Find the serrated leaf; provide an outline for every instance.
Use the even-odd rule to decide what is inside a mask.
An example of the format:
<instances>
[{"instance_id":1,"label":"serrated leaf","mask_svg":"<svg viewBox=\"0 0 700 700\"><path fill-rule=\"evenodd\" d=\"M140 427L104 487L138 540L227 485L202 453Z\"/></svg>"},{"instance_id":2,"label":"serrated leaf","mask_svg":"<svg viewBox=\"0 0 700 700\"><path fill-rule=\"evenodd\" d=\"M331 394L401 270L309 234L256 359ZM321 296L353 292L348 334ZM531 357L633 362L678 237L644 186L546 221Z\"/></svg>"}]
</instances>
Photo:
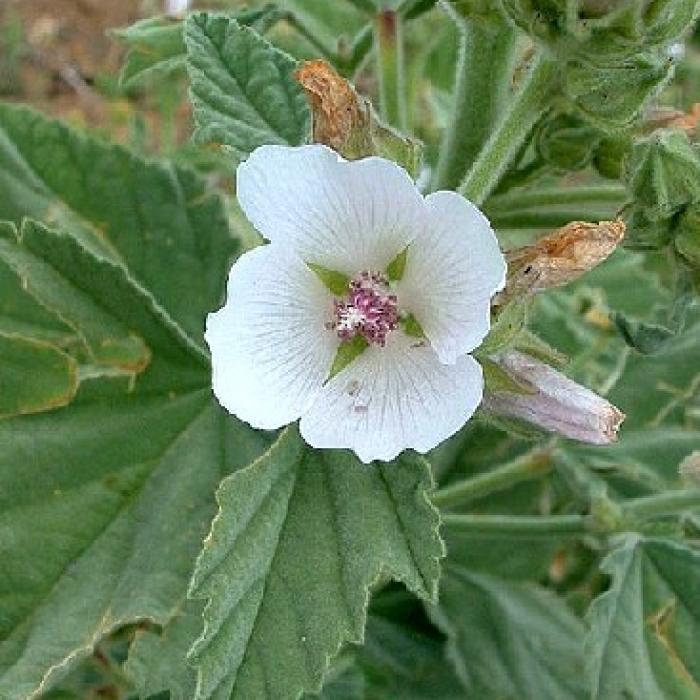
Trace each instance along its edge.
<instances>
[{"instance_id":1,"label":"serrated leaf","mask_svg":"<svg viewBox=\"0 0 700 700\"><path fill-rule=\"evenodd\" d=\"M26 108L0 104L0 217L18 224L26 216L66 230L91 251L123 265L134 279L149 291L174 320L199 344L203 344L204 316L220 303L225 275L237 245L230 234L221 201L208 191L205 182L189 171L170 165L144 161L124 149L83 136Z\"/></svg>"},{"instance_id":2,"label":"serrated leaf","mask_svg":"<svg viewBox=\"0 0 700 700\"><path fill-rule=\"evenodd\" d=\"M198 601L187 601L167 624L159 634L153 631L138 631L132 643L124 670L127 676L134 684L140 696L146 698L165 691L169 691L169 700L190 700L194 697L196 680L194 669L187 663L186 656L190 647L201 631L202 604Z\"/></svg>"},{"instance_id":3,"label":"serrated leaf","mask_svg":"<svg viewBox=\"0 0 700 700\"><path fill-rule=\"evenodd\" d=\"M467 697L491 700L514 697L520 700L581 700L585 695L582 683L583 657L582 653L583 626L552 593L531 584L516 583L449 565L441 583L440 603L432 611L432 617L448 636L448 653L465 688Z\"/></svg>"},{"instance_id":4,"label":"serrated leaf","mask_svg":"<svg viewBox=\"0 0 700 700\"><path fill-rule=\"evenodd\" d=\"M296 429L288 429L262 459L222 483L217 496L220 508L197 565L191 586L192 595L207 598L204 633L192 649L191 657L198 670L197 698L295 698L303 691L317 691L330 658L345 641L362 641L370 587L383 572L404 582L413 592L429 600L435 596L443 545L437 533L438 515L426 498L432 481L425 461L408 453L392 464L361 465L349 452L312 450L303 443Z\"/></svg>"},{"instance_id":5,"label":"serrated leaf","mask_svg":"<svg viewBox=\"0 0 700 700\"><path fill-rule=\"evenodd\" d=\"M174 71L185 67L187 54L184 36L183 21L167 16L158 16L141 20L126 28L113 31L113 36L124 43L129 49L120 76L120 85L129 88L142 84L147 79L169 74ZM263 33L279 19L282 13L271 5L261 9L241 12L233 16L239 23L253 27L256 31Z\"/></svg>"},{"instance_id":6,"label":"serrated leaf","mask_svg":"<svg viewBox=\"0 0 700 700\"><path fill-rule=\"evenodd\" d=\"M331 667L320 694L304 695L304 700L315 698L322 700L387 700L397 698L404 700L464 700L464 691L449 663L445 657L443 640L418 632L409 626L370 612L367 624L364 644L360 647L349 647Z\"/></svg>"},{"instance_id":7,"label":"serrated leaf","mask_svg":"<svg viewBox=\"0 0 700 700\"><path fill-rule=\"evenodd\" d=\"M129 27L111 32L114 37L129 47L119 78L120 84L124 87L134 87L150 77L167 74L185 66L186 58L186 48L184 43L182 21L171 17L157 16L141 20Z\"/></svg>"},{"instance_id":8,"label":"serrated leaf","mask_svg":"<svg viewBox=\"0 0 700 700\"><path fill-rule=\"evenodd\" d=\"M18 276L21 286L41 304L62 319L80 338L91 363L135 374L144 370L150 362L151 352L146 342L129 327L130 315L121 307L106 308L97 291L86 292L81 286L79 267L84 257L84 251L75 240L60 241L60 234L50 232L40 225L26 221L18 238L11 233L6 237L0 230L0 259ZM123 275L116 270L111 280L120 287L113 296L123 290ZM105 269L114 269L113 264Z\"/></svg>"},{"instance_id":9,"label":"serrated leaf","mask_svg":"<svg viewBox=\"0 0 700 700\"><path fill-rule=\"evenodd\" d=\"M147 369L133 379L117 377L83 381L74 401L64 409L0 421L0 548L4 562L0 581L0 696L5 700L24 700L40 696L90 653L101 638L122 626L144 620L164 625L181 609L194 559L214 511L213 492L222 477L252 460L269 441L225 414L210 398L210 371L204 354L120 265L90 253L71 237L28 222L21 242L3 239L1 250L15 260L22 258L27 284L91 337L95 316L83 312L82 303L88 299L111 327L127 328L143 341L153 354ZM76 295L63 296L67 288Z\"/></svg>"},{"instance_id":10,"label":"serrated leaf","mask_svg":"<svg viewBox=\"0 0 700 700\"><path fill-rule=\"evenodd\" d=\"M198 13L187 18L185 30L191 91L196 126L195 139L200 143L212 143L230 146L244 156L263 144L283 144L300 145L310 137L310 113L303 90L293 76L296 65L294 59L275 48L254 31L223 15Z\"/></svg>"},{"instance_id":11,"label":"serrated leaf","mask_svg":"<svg viewBox=\"0 0 700 700\"><path fill-rule=\"evenodd\" d=\"M622 539L601 565L601 569L611 577L610 588L594 601L587 616L589 630L586 640L587 676L592 689L590 697L595 700L615 700L626 697L648 700L689 700L697 698L700 693L700 669L697 640L700 636L700 598L696 587L700 576L700 552L675 541L659 539L643 539L636 535L629 535Z\"/></svg>"},{"instance_id":12,"label":"serrated leaf","mask_svg":"<svg viewBox=\"0 0 700 700\"><path fill-rule=\"evenodd\" d=\"M0 419L20 415L35 413L60 407L69 403L75 395L78 385L78 370L76 361L58 348L45 342L19 336L7 335L0 332Z\"/></svg>"}]
</instances>

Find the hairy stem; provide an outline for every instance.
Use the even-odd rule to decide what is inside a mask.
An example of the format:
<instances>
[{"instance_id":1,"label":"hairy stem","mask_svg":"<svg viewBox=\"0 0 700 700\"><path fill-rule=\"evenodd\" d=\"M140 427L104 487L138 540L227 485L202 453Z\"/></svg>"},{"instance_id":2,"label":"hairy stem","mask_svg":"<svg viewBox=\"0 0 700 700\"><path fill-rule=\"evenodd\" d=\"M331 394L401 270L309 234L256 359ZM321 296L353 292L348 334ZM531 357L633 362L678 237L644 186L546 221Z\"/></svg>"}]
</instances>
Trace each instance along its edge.
<instances>
[{"instance_id":1,"label":"hairy stem","mask_svg":"<svg viewBox=\"0 0 700 700\"><path fill-rule=\"evenodd\" d=\"M700 489L685 489L681 490L671 491L652 496L639 498L630 501L623 505L623 510L626 520L652 518L658 516L669 515L700 507Z\"/></svg>"},{"instance_id":2,"label":"hairy stem","mask_svg":"<svg viewBox=\"0 0 700 700\"><path fill-rule=\"evenodd\" d=\"M541 53L536 58L524 83L514 98L512 105L495 129L461 184L458 191L478 206L482 204L496 187L499 181L518 153L523 142L546 107L547 99L554 89L557 67L555 61Z\"/></svg>"},{"instance_id":3,"label":"hairy stem","mask_svg":"<svg viewBox=\"0 0 700 700\"><path fill-rule=\"evenodd\" d=\"M552 462L551 453L541 449L532 451L488 472L450 485L435 492L432 497L433 503L439 507L447 507L463 504L493 493L504 490L519 483L544 475L551 470Z\"/></svg>"},{"instance_id":4,"label":"hairy stem","mask_svg":"<svg viewBox=\"0 0 700 700\"><path fill-rule=\"evenodd\" d=\"M578 204L587 205L601 203L619 204L626 198L626 189L618 184L610 184L606 185L588 186L575 188L553 187L518 191L489 198L486 208L493 211L508 211L547 206L560 206Z\"/></svg>"},{"instance_id":5,"label":"hairy stem","mask_svg":"<svg viewBox=\"0 0 700 700\"><path fill-rule=\"evenodd\" d=\"M592 209L588 207L562 210L529 210L497 212L487 208L486 214L495 229L539 229L558 228L574 221L598 222L611 218L612 212L601 209Z\"/></svg>"},{"instance_id":6,"label":"hairy stem","mask_svg":"<svg viewBox=\"0 0 700 700\"><path fill-rule=\"evenodd\" d=\"M443 139L433 189L455 189L480 152L505 104L512 74L516 43L516 31L504 22L493 23L484 21L465 22L459 18L460 38L460 48L455 85L454 100L450 122Z\"/></svg>"},{"instance_id":7,"label":"hairy stem","mask_svg":"<svg viewBox=\"0 0 700 700\"><path fill-rule=\"evenodd\" d=\"M485 515L461 514L444 514L442 518L443 524L451 530L472 534L505 537L525 537L529 539L539 537L580 536L587 533L586 517L582 515L525 516Z\"/></svg>"},{"instance_id":8,"label":"hairy stem","mask_svg":"<svg viewBox=\"0 0 700 700\"><path fill-rule=\"evenodd\" d=\"M375 37L380 94L380 104L382 117L389 124L401 130L406 130L407 124L407 109L405 95L404 72L403 35L402 19L399 14L393 11L387 10L380 13L375 20Z\"/></svg>"},{"instance_id":9,"label":"hairy stem","mask_svg":"<svg viewBox=\"0 0 700 700\"><path fill-rule=\"evenodd\" d=\"M546 516L523 516L464 514L443 514L442 519L445 526L455 531L499 537L525 537L529 539L536 537L582 536L588 534L613 534L617 532L633 530L635 525L645 520L681 513L693 509L700 508L700 489L688 489L674 491L630 500L621 504L619 518L612 519L602 528L600 521L587 515L577 514Z\"/></svg>"}]
</instances>

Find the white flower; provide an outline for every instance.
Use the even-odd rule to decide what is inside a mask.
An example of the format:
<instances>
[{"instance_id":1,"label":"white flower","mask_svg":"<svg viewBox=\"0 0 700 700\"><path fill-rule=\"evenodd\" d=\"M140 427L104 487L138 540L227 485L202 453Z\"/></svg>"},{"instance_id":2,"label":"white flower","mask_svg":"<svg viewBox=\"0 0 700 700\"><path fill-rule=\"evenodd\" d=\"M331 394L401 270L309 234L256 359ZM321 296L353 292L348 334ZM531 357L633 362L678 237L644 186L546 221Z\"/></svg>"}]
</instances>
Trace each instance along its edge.
<instances>
[{"instance_id":1,"label":"white flower","mask_svg":"<svg viewBox=\"0 0 700 700\"><path fill-rule=\"evenodd\" d=\"M226 306L208 317L206 338L212 352L214 393L224 407L254 427L273 430L300 418L300 434L315 448L351 448L362 461L391 460L407 447L425 453L456 432L472 415L482 399L483 381L480 365L468 353L479 345L490 329L490 297L504 286L506 266L490 224L477 208L454 192L439 192L424 198L404 170L392 162L374 157L348 163L324 146L262 146L237 171L238 200L247 217L270 243L244 254L231 268ZM349 364L331 376L337 356L353 348L363 350ZM326 286L330 276L335 282L335 294Z\"/></svg>"}]
</instances>

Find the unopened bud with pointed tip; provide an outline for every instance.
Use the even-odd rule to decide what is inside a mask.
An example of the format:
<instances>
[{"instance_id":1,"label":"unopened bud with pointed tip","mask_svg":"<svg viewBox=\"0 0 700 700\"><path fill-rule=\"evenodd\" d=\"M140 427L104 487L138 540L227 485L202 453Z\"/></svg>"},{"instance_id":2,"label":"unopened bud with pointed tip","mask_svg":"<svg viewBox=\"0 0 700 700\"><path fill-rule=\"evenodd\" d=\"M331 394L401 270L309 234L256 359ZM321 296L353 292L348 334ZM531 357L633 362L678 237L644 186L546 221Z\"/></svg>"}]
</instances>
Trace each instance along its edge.
<instances>
[{"instance_id":1,"label":"unopened bud with pointed tip","mask_svg":"<svg viewBox=\"0 0 700 700\"><path fill-rule=\"evenodd\" d=\"M482 407L486 412L498 416L523 420L547 431L590 444L605 445L616 441L619 428L625 417L623 413L605 399L570 379L548 365L519 352L513 350L504 352L493 358L516 381L532 389L529 393L493 392L485 395Z\"/></svg>"}]
</instances>

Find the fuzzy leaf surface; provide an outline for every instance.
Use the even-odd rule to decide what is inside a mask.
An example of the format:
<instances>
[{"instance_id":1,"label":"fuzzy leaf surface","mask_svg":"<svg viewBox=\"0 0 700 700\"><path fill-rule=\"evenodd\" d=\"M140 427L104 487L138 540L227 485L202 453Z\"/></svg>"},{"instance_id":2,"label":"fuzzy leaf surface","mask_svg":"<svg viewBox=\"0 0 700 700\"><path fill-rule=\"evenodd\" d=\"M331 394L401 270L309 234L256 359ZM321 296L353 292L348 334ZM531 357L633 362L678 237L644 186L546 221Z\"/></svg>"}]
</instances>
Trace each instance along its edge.
<instances>
[{"instance_id":1,"label":"fuzzy leaf surface","mask_svg":"<svg viewBox=\"0 0 700 700\"><path fill-rule=\"evenodd\" d=\"M223 482L217 495L220 508L197 565L191 586L193 596L207 598L204 633L191 650L191 658L198 670L197 699L296 698L303 691L318 691L330 658L346 641L362 641L370 587L383 572L405 583L409 589L427 600L435 598L443 547L437 532L438 515L426 499L431 480L426 461L408 453L392 464L364 466L348 452L310 450L294 429L288 429L260 460Z\"/></svg>"},{"instance_id":2,"label":"fuzzy leaf surface","mask_svg":"<svg viewBox=\"0 0 700 700\"><path fill-rule=\"evenodd\" d=\"M589 630L586 640L587 673L593 700L614 700L625 697L653 700L692 700L700 694L700 659L698 643L700 636L700 597L697 590L700 577L700 551L672 540L658 539L643 539L636 535L630 535L623 539L601 564L601 569L611 577L610 588L594 601L587 616Z\"/></svg>"},{"instance_id":3,"label":"fuzzy leaf surface","mask_svg":"<svg viewBox=\"0 0 700 700\"><path fill-rule=\"evenodd\" d=\"M552 594L531 584L516 583L449 565L441 582L440 603L433 611L433 618L448 636L448 653L467 692L467 696L487 700L514 697L524 700L582 700L585 696L582 683L583 657L582 653L583 627L577 618Z\"/></svg>"},{"instance_id":4,"label":"fuzzy leaf surface","mask_svg":"<svg viewBox=\"0 0 700 700\"><path fill-rule=\"evenodd\" d=\"M138 283L148 290L175 322L201 344L206 313L219 305L223 291L223 281L237 244L230 234L221 200L208 192L204 181L189 171L169 164L144 161L123 148L88 138L27 108L0 103L0 219L20 224L25 216L68 231L90 251L123 265ZM12 298L21 296L16 288Z\"/></svg>"},{"instance_id":5,"label":"fuzzy leaf surface","mask_svg":"<svg viewBox=\"0 0 700 700\"><path fill-rule=\"evenodd\" d=\"M310 112L303 90L293 76L296 65L295 60L274 47L256 32L223 15L198 13L187 18L185 29L192 100L196 125L195 140L200 143L213 143L232 147L243 157L262 144L278 144L301 145L310 135Z\"/></svg>"},{"instance_id":6,"label":"fuzzy leaf surface","mask_svg":"<svg viewBox=\"0 0 700 700\"><path fill-rule=\"evenodd\" d=\"M194 561L215 510L213 494L222 477L252 461L265 447L268 440L226 415L211 401L209 364L199 348L121 265L91 253L73 237L27 221L20 237L6 236L0 240L0 257L21 272L25 286L57 313L62 315L88 347L99 347L105 331L121 339L125 331L149 352L149 362L140 374L83 379L75 399L64 409L0 420L0 549L4 561L0 578L0 694L3 700L38 698L90 654L100 639L122 626L144 620L163 626L181 610Z\"/></svg>"},{"instance_id":7,"label":"fuzzy leaf surface","mask_svg":"<svg viewBox=\"0 0 700 700\"><path fill-rule=\"evenodd\" d=\"M41 341L0 333L0 418L34 413L62 406L70 402L75 394L78 385L77 364L72 358L57 347Z\"/></svg>"}]
</instances>

